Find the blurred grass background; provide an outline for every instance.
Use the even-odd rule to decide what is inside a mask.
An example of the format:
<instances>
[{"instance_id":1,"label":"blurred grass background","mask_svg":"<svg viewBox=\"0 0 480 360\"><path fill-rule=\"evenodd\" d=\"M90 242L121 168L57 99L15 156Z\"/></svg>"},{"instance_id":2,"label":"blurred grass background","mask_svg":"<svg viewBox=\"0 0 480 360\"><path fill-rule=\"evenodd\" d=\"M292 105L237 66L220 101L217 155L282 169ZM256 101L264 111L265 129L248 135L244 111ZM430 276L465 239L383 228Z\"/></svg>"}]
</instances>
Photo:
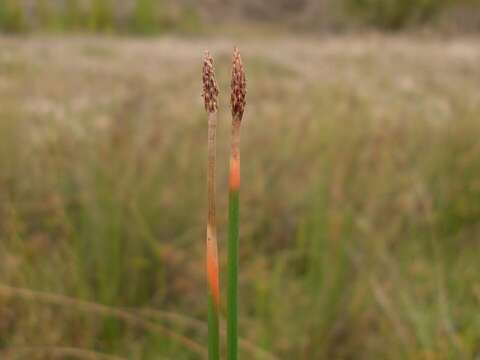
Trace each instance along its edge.
<instances>
[{"instance_id":1,"label":"blurred grass background","mask_svg":"<svg viewBox=\"0 0 480 360\"><path fill-rule=\"evenodd\" d=\"M173 30L179 32L197 33L208 28L215 28L220 24L230 26L234 23L263 23L276 24L290 29L343 31L361 28L376 28L390 31L428 26L435 29L450 32L475 32L480 30L480 0L271 0L267 1L247 0L240 1L224 0L182 0L176 1L154 0L3 0L0 4L0 30L15 33L38 31L69 32L87 31L91 32L131 34L156 34Z\"/></svg>"},{"instance_id":2,"label":"blurred grass background","mask_svg":"<svg viewBox=\"0 0 480 360\"><path fill-rule=\"evenodd\" d=\"M447 29L471 33L479 24L473 15L458 25L460 2L373 0L369 1L319 2L279 2L264 13L259 2L162 3L146 0L116 3L107 0L62 2L1 1L0 28L23 36L0 35L0 353L5 359L101 359L102 352L121 359L204 359L206 304L204 274L206 119L201 101L200 67L203 50L209 48L217 60L217 73L222 89L218 152L218 204L222 269L225 265L227 170L230 128L228 102L231 41L226 34L236 31L235 42L243 51L248 80L248 105L242 137L242 171L240 309L241 359L473 359L480 354L480 261L480 150L479 45L476 33L444 39L436 35L366 33L366 29L407 30L426 27L433 32ZM142 38L115 37L115 33L159 35ZM303 34L291 34L301 21ZM346 31L335 36L320 31ZM214 14L226 14L220 20L212 20Z\"/></svg>"}]
</instances>

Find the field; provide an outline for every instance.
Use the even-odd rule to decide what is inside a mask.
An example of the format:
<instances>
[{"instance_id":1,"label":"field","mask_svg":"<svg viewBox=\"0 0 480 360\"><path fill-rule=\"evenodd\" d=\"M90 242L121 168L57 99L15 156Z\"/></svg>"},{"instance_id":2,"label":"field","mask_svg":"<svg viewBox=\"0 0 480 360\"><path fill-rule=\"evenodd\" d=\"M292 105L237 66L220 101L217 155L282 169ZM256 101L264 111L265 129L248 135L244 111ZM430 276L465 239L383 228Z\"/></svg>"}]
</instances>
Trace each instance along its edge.
<instances>
[{"instance_id":1,"label":"field","mask_svg":"<svg viewBox=\"0 0 480 360\"><path fill-rule=\"evenodd\" d=\"M480 356L480 67L479 39L368 35L312 37L304 36L241 37L237 44L242 51L247 74L248 102L242 132L242 176L240 270L240 326L242 359L473 359ZM218 218L221 268L226 269L227 175L230 127L228 102L231 52L234 44L225 38L165 36L147 39L78 36L62 37L36 35L29 37L0 37L0 346L1 359L205 359L206 344L206 287L204 277L204 252L206 209L206 157L207 121L201 98L201 58L206 47L213 53L221 89L218 155ZM223 290L226 277L220 273Z\"/></svg>"}]
</instances>

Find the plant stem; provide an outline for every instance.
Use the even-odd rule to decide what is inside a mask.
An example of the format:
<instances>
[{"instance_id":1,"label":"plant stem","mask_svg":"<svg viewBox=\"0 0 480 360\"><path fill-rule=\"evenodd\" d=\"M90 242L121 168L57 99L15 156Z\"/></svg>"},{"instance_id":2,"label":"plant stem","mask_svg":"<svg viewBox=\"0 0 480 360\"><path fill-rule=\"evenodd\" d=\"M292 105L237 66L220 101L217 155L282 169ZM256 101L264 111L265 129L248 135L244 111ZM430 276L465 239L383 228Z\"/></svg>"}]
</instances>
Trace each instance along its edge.
<instances>
[{"instance_id":1,"label":"plant stem","mask_svg":"<svg viewBox=\"0 0 480 360\"><path fill-rule=\"evenodd\" d=\"M208 178L207 182L208 192L208 212L207 235L207 278L209 291L208 298L208 338L209 360L219 360L219 295L218 262L218 251L215 214L215 172L216 150L216 124L217 112L213 112L208 114Z\"/></svg>"},{"instance_id":2,"label":"plant stem","mask_svg":"<svg viewBox=\"0 0 480 360\"><path fill-rule=\"evenodd\" d=\"M239 200L240 178L240 130L241 118L235 115L232 126L232 136L229 181L229 210L228 245L228 267L227 310L227 360L236 360L238 350L238 331L237 318L238 304L237 300L238 296L238 252L239 218Z\"/></svg>"},{"instance_id":3,"label":"plant stem","mask_svg":"<svg viewBox=\"0 0 480 360\"><path fill-rule=\"evenodd\" d=\"M232 67L231 92L232 130L229 183L229 227L228 250L228 273L227 306L227 360L236 360L238 356L238 325L237 321L238 313L238 281L239 213L240 168L240 127L246 103L246 84L245 75L239 50L235 46L233 54Z\"/></svg>"},{"instance_id":4,"label":"plant stem","mask_svg":"<svg viewBox=\"0 0 480 360\"><path fill-rule=\"evenodd\" d=\"M219 360L219 315L220 299L219 282L218 251L216 225L215 202L215 176L216 154L216 136L218 101L218 88L215 80L213 64L213 59L209 52L205 52L202 76L203 82L203 96L205 104L205 108L208 114L208 156L207 179L208 214L207 221L206 262L206 269L208 289L208 354L209 360Z\"/></svg>"}]
</instances>

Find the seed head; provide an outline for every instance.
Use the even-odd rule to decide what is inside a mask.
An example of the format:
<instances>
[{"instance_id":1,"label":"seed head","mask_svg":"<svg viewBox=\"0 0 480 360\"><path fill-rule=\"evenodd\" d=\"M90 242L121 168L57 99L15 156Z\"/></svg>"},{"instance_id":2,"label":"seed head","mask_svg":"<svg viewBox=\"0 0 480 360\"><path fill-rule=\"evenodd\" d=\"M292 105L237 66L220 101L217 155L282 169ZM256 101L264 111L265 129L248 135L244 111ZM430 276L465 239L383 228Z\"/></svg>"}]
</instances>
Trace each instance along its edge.
<instances>
[{"instance_id":1,"label":"seed head","mask_svg":"<svg viewBox=\"0 0 480 360\"><path fill-rule=\"evenodd\" d=\"M202 76L203 82L203 97L206 111L210 113L217 111L218 105L218 96L219 92L217 84L215 79L214 68L214 64L213 59L208 51L205 51L203 66Z\"/></svg>"},{"instance_id":2,"label":"seed head","mask_svg":"<svg viewBox=\"0 0 480 360\"><path fill-rule=\"evenodd\" d=\"M246 103L246 83L245 74L239 50L236 46L234 49L232 64L231 95L231 106L232 114L235 118L237 116L241 119L243 115Z\"/></svg>"}]
</instances>

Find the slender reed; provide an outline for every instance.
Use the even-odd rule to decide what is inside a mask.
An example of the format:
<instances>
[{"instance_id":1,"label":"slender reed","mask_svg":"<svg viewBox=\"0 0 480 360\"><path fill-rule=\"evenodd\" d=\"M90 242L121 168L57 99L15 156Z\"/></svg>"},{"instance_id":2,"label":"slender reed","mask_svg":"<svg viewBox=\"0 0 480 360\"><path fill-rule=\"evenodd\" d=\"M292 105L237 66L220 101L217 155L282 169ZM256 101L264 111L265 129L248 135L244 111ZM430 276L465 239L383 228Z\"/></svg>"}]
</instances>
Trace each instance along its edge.
<instances>
[{"instance_id":1,"label":"slender reed","mask_svg":"<svg viewBox=\"0 0 480 360\"><path fill-rule=\"evenodd\" d=\"M229 208L228 243L228 270L227 315L227 360L236 360L238 352L238 332L237 328L238 296L237 292L238 284L238 246L239 224L239 201L240 179L240 128L246 102L246 86L245 75L240 54L236 47L233 55L231 89L232 130L229 181Z\"/></svg>"},{"instance_id":2,"label":"slender reed","mask_svg":"<svg viewBox=\"0 0 480 360\"><path fill-rule=\"evenodd\" d=\"M216 151L216 139L218 87L215 80L213 64L213 60L209 53L205 52L203 67L203 95L205 106L208 116L208 162L207 177L208 199L207 233L206 248L206 266L208 290L208 348L209 360L219 360L219 307L220 299L218 265L218 251L216 227L215 202L215 173Z\"/></svg>"}]
</instances>

